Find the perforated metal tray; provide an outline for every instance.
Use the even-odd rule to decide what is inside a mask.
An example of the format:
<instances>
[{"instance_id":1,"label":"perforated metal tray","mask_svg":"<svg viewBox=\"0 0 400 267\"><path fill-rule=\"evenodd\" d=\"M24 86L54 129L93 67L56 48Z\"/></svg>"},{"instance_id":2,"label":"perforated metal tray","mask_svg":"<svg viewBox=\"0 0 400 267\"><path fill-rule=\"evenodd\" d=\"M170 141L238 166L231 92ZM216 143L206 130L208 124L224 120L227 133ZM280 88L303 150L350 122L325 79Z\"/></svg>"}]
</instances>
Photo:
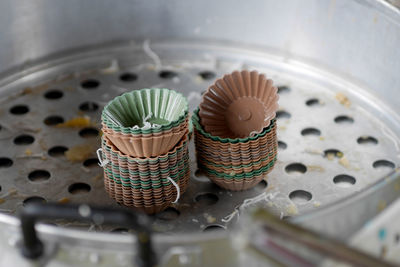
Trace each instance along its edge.
<instances>
[{"instance_id":1,"label":"perforated metal tray","mask_svg":"<svg viewBox=\"0 0 400 267\"><path fill-rule=\"evenodd\" d=\"M399 139L384 122L390 119L390 114L383 113L376 100L362 89L325 73L281 60L261 52L206 43L176 43L166 42L152 43L146 42L78 52L38 66L30 73L22 71L16 76L6 77L1 81L0 107L0 177L0 211L13 214L27 202L36 201L47 201L85 203L112 206L118 205L107 197L103 187L102 169L98 166L95 151L100 146L100 114L103 106L114 97L124 92L141 88L160 87L170 88L186 94L192 111L199 104L202 93L215 78L237 69L256 69L274 80L279 87L280 109L277 115L279 146L278 161L273 171L255 188L242 192L231 192L220 189L197 170L193 140L190 146L191 168L192 174L189 188L179 202L160 214L154 216L154 231L170 233L202 231L230 226L226 220L233 211L246 200L266 192L269 200L267 207L281 217L295 216L309 210L320 209L326 205L358 191L375 181L393 169L398 161ZM103 231L123 231L124 229L101 228L68 221L54 221L53 224ZM90 124L83 127L60 127L56 124L83 117L90 118ZM74 162L64 154L77 149L82 158Z\"/></svg>"}]
</instances>

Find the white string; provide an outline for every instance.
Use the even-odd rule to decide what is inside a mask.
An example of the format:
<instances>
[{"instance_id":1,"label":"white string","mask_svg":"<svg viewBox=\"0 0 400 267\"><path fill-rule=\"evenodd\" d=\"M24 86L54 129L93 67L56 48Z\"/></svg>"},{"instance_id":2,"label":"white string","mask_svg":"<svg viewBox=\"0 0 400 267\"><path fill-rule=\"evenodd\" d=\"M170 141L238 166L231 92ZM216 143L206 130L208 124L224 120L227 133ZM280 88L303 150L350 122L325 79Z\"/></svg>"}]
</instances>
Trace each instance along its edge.
<instances>
[{"instance_id":1,"label":"white string","mask_svg":"<svg viewBox=\"0 0 400 267\"><path fill-rule=\"evenodd\" d=\"M96 150L96 152L99 162L99 166L104 168L106 165L110 163L110 162L105 156L104 154L105 161L104 159L103 161L102 155L103 157L102 148L100 148Z\"/></svg>"},{"instance_id":2,"label":"white string","mask_svg":"<svg viewBox=\"0 0 400 267\"><path fill-rule=\"evenodd\" d=\"M155 68L157 69L161 69L162 66L160 58L150 47L150 42L148 39L144 41L143 45L143 49L146 54L154 61Z\"/></svg>"},{"instance_id":3,"label":"white string","mask_svg":"<svg viewBox=\"0 0 400 267\"><path fill-rule=\"evenodd\" d=\"M177 203L180 197L180 189L178 185L172 178L168 177L167 178L175 187L177 191L177 196L174 202L172 202L173 204Z\"/></svg>"},{"instance_id":4,"label":"white string","mask_svg":"<svg viewBox=\"0 0 400 267\"><path fill-rule=\"evenodd\" d=\"M221 219L222 222L227 223L231 221L236 215L239 216L239 210L236 208L232 213L228 215Z\"/></svg>"}]
</instances>

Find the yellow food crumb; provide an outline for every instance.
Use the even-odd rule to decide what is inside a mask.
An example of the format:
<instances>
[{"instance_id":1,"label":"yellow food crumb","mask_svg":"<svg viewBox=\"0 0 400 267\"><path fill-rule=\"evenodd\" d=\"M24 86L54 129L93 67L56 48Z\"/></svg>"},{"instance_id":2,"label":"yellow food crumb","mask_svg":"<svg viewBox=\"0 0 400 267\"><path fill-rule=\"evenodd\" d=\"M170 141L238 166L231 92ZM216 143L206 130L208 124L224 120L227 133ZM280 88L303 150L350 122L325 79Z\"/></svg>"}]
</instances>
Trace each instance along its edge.
<instances>
[{"instance_id":1,"label":"yellow food crumb","mask_svg":"<svg viewBox=\"0 0 400 267\"><path fill-rule=\"evenodd\" d=\"M326 170L322 167L317 165L308 165L307 168L309 171L314 171L323 172Z\"/></svg>"},{"instance_id":2,"label":"yellow food crumb","mask_svg":"<svg viewBox=\"0 0 400 267\"><path fill-rule=\"evenodd\" d=\"M207 216L207 218L206 218L208 223L212 223L216 222L216 218L210 215L211 216Z\"/></svg>"},{"instance_id":3,"label":"yellow food crumb","mask_svg":"<svg viewBox=\"0 0 400 267\"><path fill-rule=\"evenodd\" d=\"M400 183L396 183L394 186L395 191L400 191Z\"/></svg>"},{"instance_id":4,"label":"yellow food crumb","mask_svg":"<svg viewBox=\"0 0 400 267\"><path fill-rule=\"evenodd\" d=\"M63 123L57 124L56 127L68 128L83 127L89 126L91 125L91 121L89 117L85 116L81 117L77 117L69 120Z\"/></svg>"},{"instance_id":5,"label":"yellow food crumb","mask_svg":"<svg viewBox=\"0 0 400 267\"><path fill-rule=\"evenodd\" d=\"M63 204L69 203L70 199L66 197L60 199L59 198L58 203Z\"/></svg>"},{"instance_id":6,"label":"yellow food crumb","mask_svg":"<svg viewBox=\"0 0 400 267\"><path fill-rule=\"evenodd\" d=\"M325 137L321 136L318 138L322 141L326 140L325 139Z\"/></svg>"},{"instance_id":7,"label":"yellow food crumb","mask_svg":"<svg viewBox=\"0 0 400 267\"><path fill-rule=\"evenodd\" d=\"M296 206L293 204L289 204L291 205L287 206L286 210L288 215L294 215L298 214L298 210Z\"/></svg>"},{"instance_id":8,"label":"yellow food crumb","mask_svg":"<svg viewBox=\"0 0 400 267\"><path fill-rule=\"evenodd\" d=\"M387 204L386 205L386 201L381 201L383 200L379 201L378 206L378 211L381 211L385 209Z\"/></svg>"},{"instance_id":9,"label":"yellow food crumb","mask_svg":"<svg viewBox=\"0 0 400 267\"><path fill-rule=\"evenodd\" d=\"M305 152L309 154L322 155L323 155L323 152L321 150L313 149L306 149Z\"/></svg>"},{"instance_id":10,"label":"yellow food crumb","mask_svg":"<svg viewBox=\"0 0 400 267\"><path fill-rule=\"evenodd\" d=\"M286 130L286 126L278 126L278 129L282 131L285 131Z\"/></svg>"},{"instance_id":11,"label":"yellow food crumb","mask_svg":"<svg viewBox=\"0 0 400 267\"><path fill-rule=\"evenodd\" d=\"M26 156L31 156L32 155L32 151L30 149L26 149L25 152L24 152Z\"/></svg>"},{"instance_id":12,"label":"yellow food crumb","mask_svg":"<svg viewBox=\"0 0 400 267\"><path fill-rule=\"evenodd\" d=\"M338 92L340 93L337 93L335 97L339 102L341 104L346 107L350 107L351 105L351 103L347 96L346 96L342 93Z\"/></svg>"},{"instance_id":13,"label":"yellow food crumb","mask_svg":"<svg viewBox=\"0 0 400 267\"><path fill-rule=\"evenodd\" d=\"M340 164L346 168L349 168L350 166L350 164L348 160L345 156L343 156L339 159L338 163L339 161L339 165Z\"/></svg>"},{"instance_id":14,"label":"yellow food crumb","mask_svg":"<svg viewBox=\"0 0 400 267\"><path fill-rule=\"evenodd\" d=\"M318 201L316 201L313 203L314 207L318 207L322 204Z\"/></svg>"},{"instance_id":15,"label":"yellow food crumb","mask_svg":"<svg viewBox=\"0 0 400 267\"><path fill-rule=\"evenodd\" d=\"M326 158L329 160L333 160L335 158L335 154L333 153L328 153L327 155L326 153Z\"/></svg>"},{"instance_id":16,"label":"yellow food crumb","mask_svg":"<svg viewBox=\"0 0 400 267\"><path fill-rule=\"evenodd\" d=\"M82 145L77 145L72 147L68 150L65 153L66 158L70 161L73 162L80 162L85 160L91 155L93 147L91 146L93 145L84 144Z\"/></svg>"}]
</instances>

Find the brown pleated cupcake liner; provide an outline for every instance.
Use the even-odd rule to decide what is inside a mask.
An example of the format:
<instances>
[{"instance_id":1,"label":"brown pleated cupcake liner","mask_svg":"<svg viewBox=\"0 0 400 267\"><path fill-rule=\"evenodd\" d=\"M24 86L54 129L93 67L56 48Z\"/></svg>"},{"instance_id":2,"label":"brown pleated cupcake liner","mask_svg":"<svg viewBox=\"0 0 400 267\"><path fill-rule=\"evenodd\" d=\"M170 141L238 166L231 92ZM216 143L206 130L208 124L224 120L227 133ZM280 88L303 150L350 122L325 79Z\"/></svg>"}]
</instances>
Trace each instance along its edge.
<instances>
[{"instance_id":1,"label":"brown pleated cupcake liner","mask_svg":"<svg viewBox=\"0 0 400 267\"><path fill-rule=\"evenodd\" d=\"M159 156L167 152L177 144L182 137L188 130L188 122L187 120L178 127L175 127L176 130L171 129L167 131L155 134L143 135L133 135L116 132L104 126L103 132L120 151L125 154L134 157L146 157L146 158Z\"/></svg>"},{"instance_id":2,"label":"brown pleated cupcake liner","mask_svg":"<svg viewBox=\"0 0 400 267\"><path fill-rule=\"evenodd\" d=\"M277 139L276 132L272 132L268 137L270 139L266 140L260 141L260 144L256 145L256 148L250 148L246 149L244 148L238 151L233 151L228 148L215 147L209 146L201 142L201 141L198 137L200 134L195 131L195 138L196 154L201 157L205 157L209 159L209 160L225 162L236 161L240 161L244 164L250 163L244 161L256 161L277 150Z\"/></svg>"},{"instance_id":3,"label":"brown pleated cupcake liner","mask_svg":"<svg viewBox=\"0 0 400 267\"><path fill-rule=\"evenodd\" d=\"M143 181L151 179L151 176L155 176L165 178L174 174L178 169L177 167L173 167L182 162L182 160L188 157L188 142L176 153L171 155L163 161L159 161L154 163L146 162L142 164L134 161L130 161L128 162L124 159L112 157L111 153L107 150L103 149L105 157L111 161L105 168L111 168L116 173L120 174L125 177L138 178L142 179Z\"/></svg>"},{"instance_id":4,"label":"brown pleated cupcake liner","mask_svg":"<svg viewBox=\"0 0 400 267\"><path fill-rule=\"evenodd\" d=\"M132 186L138 186L144 184L155 186L160 186L166 183L168 184L167 180L169 176L170 178L179 176L186 167L189 166L189 158L187 154L182 161L175 165L171 165L169 169L167 167L166 172L160 173L152 173L148 175L140 173L136 175L129 173L123 173L116 167L111 170L114 175L129 181L129 182L124 181L125 185L129 183Z\"/></svg>"},{"instance_id":5,"label":"brown pleated cupcake liner","mask_svg":"<svg viewBox=\"0 0 400 267\"><path fill-rule=\"evenodd\" d=\"M187 128L180 132L174 133L164 134L159 136L145 137L136 138L128 137L122 137L106 133L104 133L115 146L123 153L130 156L135 157L146 157L144 158L154 157L166 153L177 144L186 133L189 133Z\"/></svg>"},{"instance_id":6,"label":"brown pleated cupcake liner","mask_svg":"<svg viewBox=\"0 0 400 267\"><path fill-rule=\"evenodd\" d=\"M209 179L222 188L232 191L242 191L247 190L254 187L263 180L267 173L265 174L259 175L251 179L233 180L235 179L229 180L217 177L209 176Z\"/></svg>"},{"instance_id":7,"label":"brown pleated cupcake liner","mask_svg":"<svg viewBox=\"0 0 400 267\"><path fill-rule=\"evenodd\" d=\"M215 149L204 145L199 142L195 142L196 147L197 151L197 154L201 154L218 160L229 159L254 159L258 157L263 156L277 149L277 141L276 136L266 144L261 146L257 149L244 149L237 152L236 151L232 151L219 149Z\"/></svg>"},{"instance_id":8,"label":"brown pleated cupcake liner","mask_svg":"<svg viewBox=\"0 0 400 267\"><path fill-rule=\"evenodd\" d=\"M244 165L259 161L266 157L268 155L277 151L277 143L268 147L267 147L258 151L245 151L238 156L222 156L216 153L201 150L201 149L197 150L196 156L206 159L212 162L220 162L225 165L227 164L236 165Z\"/></svg>"},{"instance_id":9,"label":"brown pleated cupcake liner","mask_svg":"<svg viewBox=\"0 0 400 267\"><path fill-rule=\"evenodd\" d=\"M119 151L107 136L103 136L102 150L107 160L111 160L118 161L118 165L124 168L128 168L132 171L148 170L153 169L157 169L161 166L166 166L164 162L169 162L169 160L173 160L175 157L179 157L183 155L187 149L188 145L188 134L186 133L176 146L175 146L168 152L164 154L157 157L147 158L138 158L126 155Z\"/></svg>"},{"instance_id":10,"label":"brown pleated cupcake liner","mask_svg":"<svg viewBox=\"0 0 400 267\"><path fill-rule=\"evenodd\" d=\"M129 187L125 187L117 183L105 172L104 175L105 179L104 179L106 191L108 195L119 203L126 206L142 211L149 214L153 214L161 211L165 209L172 204L173 201L175 201L177 194L176 188L172 184L163 187L159 189L150 189L146 190L142 189L136 189ZM190 177L190 169L188 168L184 176L178 182L180 190L180 195L185 194Z\"/></svg>"},{"instance_id":11,"label":"brown pleated cupcake liner","mask_svg":"<svg viewBox=\"0 0 400 267\"><path fill-rule=\"evenodd\" d=\"M148 165L138 166L138 164L130 164L126 165L120 164L120 160L111 159L112 165L113 166L118 166L119 169L123 171L129 170L132 173L143 172L141 173L148 172L157 172L161 173L162 171L167 169L174 165L178 162L182 160L185 154L186 156L187 152L187 148L184 148L186 149L181 151L181 152L167 160L166 162Z\"/></svg>"},{"instance_id":12,"label":"brown pleated cupcake liner","mask_svg":"<svg viewBox=\"0 0 400 267\"><path fill-rule=\"evenodd\" d=\"M208 88L199 107L199 112L200 122L206 132L218 137L240 138L247 137L254 132L259 133L264 128L268 126L270 122L275 116L276 111L278 108L278 99L277 88L273 86L272 80L268 79L264 75L254 71L250 72L245 70L240 72L236 71L230 74L225 75Z\"/></svg>"},{"instance_id":13,"label":"brown pleated cupcake liner","mask_svg":"<svg viewBox=\"0 0 400 267\"><path fill-rule=\"evenodd\" d=\"M271 153L268 157L263 160L253 164L253 162L243 164L235 165L231 163L224 166L220 166L223 164L215 164L217 163L207 161L200 157L198 157L198 161L199 165L204 166L209 169L213 170L220 173L233 174L250 173L264 167L268 165L273 161L276 156L276 151L275 153ZM229 166L237 166L237 168L231 167ZM244 166L244 165L248 165L249 166Z\"/></svg>"},{"instance_id":14,"label":"brown pleated cupcake liner","mask_svg":"<svg viewBox=\"0 0 400 267\"><path fill-rule=\"evenodd\" d=\"M222 142L213 140L204 136L196 129L194 129L195 137L195 141L203 145L209 146L219 150L228 151L240 151L252 148L256 149L258 147L266 144L270 141L276 138L276 125L274 125L271 130L263 136L253 140L249 140L246 142L231 143L229 142L224 143Z\"/></svg>"}]
</instances>

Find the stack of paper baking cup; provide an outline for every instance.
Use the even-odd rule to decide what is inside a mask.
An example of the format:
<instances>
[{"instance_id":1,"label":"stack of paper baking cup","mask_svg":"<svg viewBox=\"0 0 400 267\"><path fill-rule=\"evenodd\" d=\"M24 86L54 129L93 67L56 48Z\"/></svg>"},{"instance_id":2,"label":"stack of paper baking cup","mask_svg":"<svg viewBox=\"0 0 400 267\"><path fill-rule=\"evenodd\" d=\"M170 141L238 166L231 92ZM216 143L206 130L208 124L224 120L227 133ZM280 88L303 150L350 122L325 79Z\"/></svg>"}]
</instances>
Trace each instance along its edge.
<instances>
[{"instance_id":1,"label":"stack of paper baking cup","mask_svg":"<svg viewBox=\"0 0 400 267\"><path fill-rule=\"evenodd\" d=\"M236 71L218 80L208 88L198 109L194 111L192 118L194 129L198 167L204 171L211 180L223 188L236 191L248 189L258 184L274 166L277 156L277 139L275 114L278 108L278 99L277 88L273 86L273 82L264 75L254 71Z\"/></svg>"},{"instance_id":2,"label":"stack of paper baking cup","mask_svg":"<svg viewBox=\"0 0 400 267\"><path fill-rule=\"evenodd\" d=\"M115 199L119 203L140 210L150 214L160 212L178 200L180 195L184 193L187 187L190 175L188 148L189 137L188 122L188 106L187 101L183 95L172 90L154 88L138 90L126 93L113 99L103 110L102 117L102 127L103 133L100 160L104 170L104 178L105 188L111 198Z\"/></svg>"}]
</instances>

